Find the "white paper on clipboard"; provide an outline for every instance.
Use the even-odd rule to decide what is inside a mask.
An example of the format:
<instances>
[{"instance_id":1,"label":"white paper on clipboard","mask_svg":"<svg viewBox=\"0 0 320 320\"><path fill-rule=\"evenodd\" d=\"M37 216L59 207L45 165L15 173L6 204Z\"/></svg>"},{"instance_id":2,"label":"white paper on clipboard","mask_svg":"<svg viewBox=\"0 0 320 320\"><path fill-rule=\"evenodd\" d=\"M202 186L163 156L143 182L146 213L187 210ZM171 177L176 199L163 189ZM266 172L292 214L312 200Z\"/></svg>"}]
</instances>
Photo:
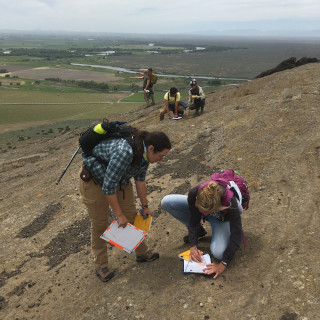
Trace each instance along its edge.
<instances>
[{"instance_id":1,"label":"white paper on clipboard","mask_svg":"<svg viewBox=\"0 0 320 320\"><path fill-rule=\"evenodd\" d=\"M191 261L184 260L183 271L185 273L206 273L202 270L206 267L206 265L211 263L211 259L209 254L204 254L206 255L202 255L202 262L200 263L190 260Z\"/></svg>"},{"instance_id":2,"label":"white paper on clipboard","mask_svg":"<svg viewBox=\"0 0 320 320\"><path fill-rule=\"evenodd\" d=\"M106 230L100 237L101 238L116 246L129 253L132 253L141 243L147 235L147 233L128 223L125 228L120 227L119 229L117 220L114 220Z\"/></svg>"}]
</instances>

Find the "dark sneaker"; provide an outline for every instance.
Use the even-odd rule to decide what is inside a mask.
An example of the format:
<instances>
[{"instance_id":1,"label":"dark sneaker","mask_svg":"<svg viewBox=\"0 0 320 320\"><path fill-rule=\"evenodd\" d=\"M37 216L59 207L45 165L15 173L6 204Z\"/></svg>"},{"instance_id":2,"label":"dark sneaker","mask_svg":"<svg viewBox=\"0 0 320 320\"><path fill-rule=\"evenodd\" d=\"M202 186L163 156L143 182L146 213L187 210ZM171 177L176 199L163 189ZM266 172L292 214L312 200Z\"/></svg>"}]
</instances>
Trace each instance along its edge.
<instances>
[{"instance_id":1,"label":"dark sneaker","mask_svg":"<svg viewBox=\"0 0 320 320\"><path fill-rule=\"evenodd\" d=\"M95 273L99 278L102 282L107 282L113 278L115 274L114 272L110 272L107 267L104 267L104 268L97 270L99 269L95 269Z\"/></svg>"},{"instance_id":2,"label":"dark sneaker","mask_svg":"<svg viewBox=\"0 0 320 320\"><path fill-rule=\"evenodd\" d=\"M156 105L154 101L153 103L152 101L151 106L155 106Z\"/></svg>"},{"instance_id":3,"label":"dark sneaker","mask_svg":"<svg viewBox=\"0 0 320 320\"><path fill-rule=\"evenodd\" d=\"M141 256L136 256L136 261L139 262L150 262L155 260L159 258L159 253L155 252L152 252L150 249L145 255Z\"/></svg>"},{"instance_id":4,"label":"dark sneaker","mask_svg":"<svg viewBox=\"0 0 320 320\"><path fill-rule=\"evenodd\" d=\"M199 240L201 238L206 237L204 236L208 233L207 232L201 225L198 231L198 234L197 239ZM183 237L183 241L186 243L189 243L189 235L187 235Z\"/></svg>"}]
</instances>

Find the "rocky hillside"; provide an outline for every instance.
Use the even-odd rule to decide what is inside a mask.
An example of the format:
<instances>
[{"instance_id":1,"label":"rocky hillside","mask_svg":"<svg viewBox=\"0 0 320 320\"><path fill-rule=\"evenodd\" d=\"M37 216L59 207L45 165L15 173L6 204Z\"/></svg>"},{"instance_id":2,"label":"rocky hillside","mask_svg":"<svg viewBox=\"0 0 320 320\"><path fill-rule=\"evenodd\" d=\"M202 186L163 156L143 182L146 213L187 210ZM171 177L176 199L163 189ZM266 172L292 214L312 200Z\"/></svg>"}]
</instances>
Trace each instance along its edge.
<instances>
[{"instance_id":1,"label":"rocky hillside","mask_svg":"<svg viewBox=\"0 0 320 320\"><path fill-rule=\"evenodd\" d=\"M148 238L149 245L160 253L160 259L150 264L136 264L134 257L110 245L110 267L116 271L116 277L105 285L94 275L90 251L89 221L84 205L79 202L78 175L81 159L77 156L59 185L54 184L76 149L79 132L72 132L58 138L25 145L1 155L0 166L1 189L0 200L0 256L1 260L0 281L0 319L102 319L129 320L133 319L158 320L188 319L309 320L320 319L319 281L320 265L319 213L320 209L320 134L319 127L320 111L320 64L313 63L267 76L235 87L229 87L208 95L204 114L195 118L191 112L178 122L169 119L159 122L158 106L122 115L121 119L131 121L133 125L149 130L163 130L171 137L174 147L164 163L152 165L148 175L149 201L155 217ZM160 201L164 195L171 193L187 193L190 187L207 178L212 172L224 168L235 168L250 182L251 198L250 209L243 214L243 224L248 246L240 248L230 266L217 280L196 274L183 275L182 262L176 255L189 248L181 241L186 232L185 228L160 208ZM205 224L208 235L198 246L205 252L209 252L211 229Z\"/></svg>"}]
</instances>

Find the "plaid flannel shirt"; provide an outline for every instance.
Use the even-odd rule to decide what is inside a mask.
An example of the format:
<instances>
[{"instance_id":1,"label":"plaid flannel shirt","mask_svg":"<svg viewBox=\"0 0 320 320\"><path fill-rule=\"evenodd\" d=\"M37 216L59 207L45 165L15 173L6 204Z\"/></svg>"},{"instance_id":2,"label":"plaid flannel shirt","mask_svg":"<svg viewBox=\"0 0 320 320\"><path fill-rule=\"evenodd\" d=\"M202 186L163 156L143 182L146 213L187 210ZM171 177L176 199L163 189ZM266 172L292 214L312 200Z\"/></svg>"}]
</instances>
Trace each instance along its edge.
<instances>
[{"instance_id":1,"label":"plaid flannel shirt","mask_svg":"<svg viewBox=\"0 0 320 320\"><path fill-rule=\"evenodd\" d=\"M131 147L125 139L118 138L116 139L105 139L95 146L92 152L92 156L86 156L82 153L83 164L90 172L95 179L102 187L102 191L106 194L110 195L115 193L117 187L120 183L128 185L131 178L133 177L137 181L145 181L146 174L149 164L149 163L143 160L141 164L133 166L131 163L133 158L133 152Z\"/></svg>"}]
</instances>

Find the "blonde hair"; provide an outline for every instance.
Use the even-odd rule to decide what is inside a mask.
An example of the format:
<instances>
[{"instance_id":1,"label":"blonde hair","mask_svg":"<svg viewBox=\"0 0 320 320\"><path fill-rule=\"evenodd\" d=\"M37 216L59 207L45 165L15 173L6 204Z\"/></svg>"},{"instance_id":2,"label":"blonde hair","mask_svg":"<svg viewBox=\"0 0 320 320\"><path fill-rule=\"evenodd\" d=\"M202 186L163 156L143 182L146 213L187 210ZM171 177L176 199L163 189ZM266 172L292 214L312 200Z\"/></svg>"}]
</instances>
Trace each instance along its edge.
<instances>
[{"instance_id":1,"label":"blonde hair","mask_svg":"<svg viewBox=\"0 0 320 320\"><path fill-rule=\"evenodd\" d=\"M217 212L225 209L228 207L223 207L221 203L221 198L223 191L223 190L220 185L213 181L201 189L198 193L196 198L195 205L200 211L209 212Z\"/></svg>"}]
</instances>

